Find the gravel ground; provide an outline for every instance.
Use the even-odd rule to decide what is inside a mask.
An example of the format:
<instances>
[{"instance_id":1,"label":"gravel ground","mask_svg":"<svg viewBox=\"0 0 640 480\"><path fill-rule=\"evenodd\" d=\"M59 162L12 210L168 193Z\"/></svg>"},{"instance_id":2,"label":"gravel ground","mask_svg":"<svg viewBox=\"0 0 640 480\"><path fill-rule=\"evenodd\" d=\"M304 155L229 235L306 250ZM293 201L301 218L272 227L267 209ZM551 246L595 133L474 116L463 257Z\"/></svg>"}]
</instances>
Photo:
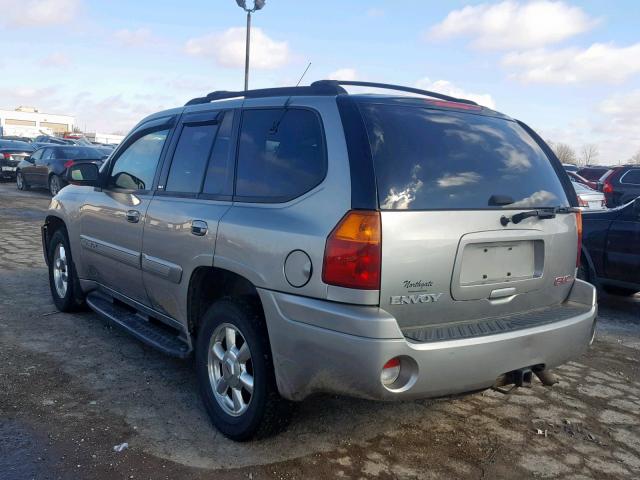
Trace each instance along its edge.
<instances>
[{"instance_id":1,"label":"gravel ground","mask_svg":"<svg viewBox=\"0 0 640 480\"><path fill-rule=\"evenodd\" d=\"M210 425L199 399L191 363L168 358L147 347L90 312L71 315L58 313L50 300L45 266L41 251L39 229L49 198L45 191L17 192L13 184L0 184L0 479L214 478L218 479L371 478L546 478L587 479L640 478L640 295L630 298L608 296L602 297L597 341L585 355L557 370L562 382L550 389L539 385L507 395L491 391L455 398L390 404L319 395L297 406L290 429L275 438L238 445L224 438ZM118 454L112 449L125 441L130 446Z\"/></svg>"}]
</instances>

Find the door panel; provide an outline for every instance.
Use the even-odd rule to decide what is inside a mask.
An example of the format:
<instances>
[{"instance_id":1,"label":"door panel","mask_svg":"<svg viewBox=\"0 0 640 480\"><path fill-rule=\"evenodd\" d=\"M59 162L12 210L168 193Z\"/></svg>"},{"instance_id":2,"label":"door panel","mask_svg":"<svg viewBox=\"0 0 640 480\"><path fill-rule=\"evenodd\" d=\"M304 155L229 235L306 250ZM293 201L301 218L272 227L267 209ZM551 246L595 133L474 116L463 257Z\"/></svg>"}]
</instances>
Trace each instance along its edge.
<instances>
[{"instance_id":1,"label":"door panel","mask_svg":"<svg viewBox=\"0 0 640 480\"><path fill-rule=\"evenodd\" d=\"M624 209L622 213L612 224L609 231L607 239L607 246L605 254L606 278L613 280L640 284L640 218L634 215L632 203Z\"/></svg>"}]
</instances>

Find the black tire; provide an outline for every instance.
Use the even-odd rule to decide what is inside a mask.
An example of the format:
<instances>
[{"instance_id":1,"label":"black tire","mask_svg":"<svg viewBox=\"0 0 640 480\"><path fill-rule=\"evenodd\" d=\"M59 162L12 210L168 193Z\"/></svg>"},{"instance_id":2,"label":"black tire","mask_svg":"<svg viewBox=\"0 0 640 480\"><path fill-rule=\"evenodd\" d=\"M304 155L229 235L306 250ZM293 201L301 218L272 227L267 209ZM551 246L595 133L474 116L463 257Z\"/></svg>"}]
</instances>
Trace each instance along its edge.
<instances>
[{"instance_id":1,"label":"black tire","mask_svg":"<svg viewBox=\"0 0 640 480\"><path fill-rule=\"evenodd\" d=\"M61 177L55 174L52 174L49 179L49 186L48 184L49 190L51 195L54 196L63 188L64 188L65 184Z\"/></svg>"},{"instance_id":2,"label":"black tire","mask_svg":"<svg viewBox=\"0 0 640 480\"><path fill-rule=\"evenodd\" d=\"M48 245L47 255L48 259L49 281L52 298L59 311L66 312L77 311L85 305L84 298L71 254L71 250L66 231L64 228L58 228L52 235ZM56 285L55 273L56 251L59 245L63 247L66 259L65 264L66 276L67 280L64 295L62 295Z\"/></svg>"},{"instance_id":3,"label":"black tire","mask_svg":"<svg viewBox=\"0 0 640 480\"><path fill-rule=\"evenodd\" d=\"M16 174L16 185L18 189L22 191L29 190L30 186L26 181L23 176L22 172L18 171Z\"/></svg>"},{"instance_id":4,"label":"black tire","mask_svg":"<svg viewBox=\"0 0 640 480\"><path fill-rule=\"evenodd\" d=\"M263 317L257 308L240 299L224 298L214 303L203 317L196 342L196 371L201 394L206 409L214 426L227 437L236 441L245 441L255 438L263 438L274 434L284 429L290 417L291 403L283 399L278 393L266 327ZM238 330L249 347L251 355L251 367L253 378L253 391L244 413L234 416L226 412L217 400L209 373L209 345L214 334L222 324L229 324Z\"/></svg>"}]
</instances>

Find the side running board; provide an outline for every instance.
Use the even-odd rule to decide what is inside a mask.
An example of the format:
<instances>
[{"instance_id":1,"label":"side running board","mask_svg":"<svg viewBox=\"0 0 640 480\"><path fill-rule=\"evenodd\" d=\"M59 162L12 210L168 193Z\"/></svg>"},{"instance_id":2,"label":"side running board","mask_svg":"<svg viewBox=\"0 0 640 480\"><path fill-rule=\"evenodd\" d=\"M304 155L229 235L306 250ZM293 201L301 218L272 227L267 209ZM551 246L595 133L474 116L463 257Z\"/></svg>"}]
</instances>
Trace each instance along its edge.
<instances>
[{"instance_id":1,"label":"side running board","mask_svg":"<svg viewBox=\"0 0 640 480\"><path fill-rule=\"evenodd\" d=\"M175 330L154 324L150 322L141 316L97 293L90 293L87 297L86 301L90 308L103 317L119 326L146 344L168 355L182 359L186 358L191 354L191 350L185 341L181 339Z\"/></svg>"}]
</instances>

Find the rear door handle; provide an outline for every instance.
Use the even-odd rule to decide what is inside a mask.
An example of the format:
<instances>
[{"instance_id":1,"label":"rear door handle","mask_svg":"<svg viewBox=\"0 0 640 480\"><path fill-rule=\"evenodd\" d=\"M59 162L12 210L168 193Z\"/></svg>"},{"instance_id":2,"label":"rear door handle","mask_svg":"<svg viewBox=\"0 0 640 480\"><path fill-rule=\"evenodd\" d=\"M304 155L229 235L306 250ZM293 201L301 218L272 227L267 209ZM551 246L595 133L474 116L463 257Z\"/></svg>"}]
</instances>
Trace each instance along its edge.
<instances>
[{"instance_id":1,"label":"rear door handle","mask_svg":"<svg viewBox=\"0 0 640 480\"><path fill-rule=\"evenodd\" d=\"M133 223L138 223L140 219L140 214L138 211L134 210L128 210L126 213L126 218L128 222Z\"/></svg>"},{"instance_id":2,"label":"rear door handle","mask_svg":"<svg viewBox=\"0 0 640 480\"><path fill-rule=\"evenodd\" d=\"M205 236L208 230L208 225L205 221L199 220L192 220L191 225L191 233L194 235L199 236Z\"/></svg>"}]
</instances>

